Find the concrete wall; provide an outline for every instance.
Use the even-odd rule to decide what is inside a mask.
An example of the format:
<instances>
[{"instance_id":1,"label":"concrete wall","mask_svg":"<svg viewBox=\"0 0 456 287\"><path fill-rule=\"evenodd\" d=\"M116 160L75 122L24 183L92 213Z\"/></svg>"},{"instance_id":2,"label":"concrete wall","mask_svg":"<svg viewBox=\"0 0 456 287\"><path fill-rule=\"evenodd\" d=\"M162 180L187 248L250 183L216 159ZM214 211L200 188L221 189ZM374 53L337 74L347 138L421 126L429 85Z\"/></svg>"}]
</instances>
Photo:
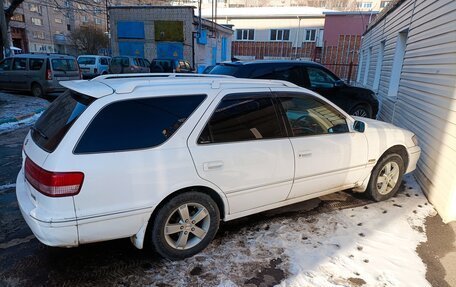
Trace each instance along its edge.
<instances>
[{"instance_id":1,"label":"concrete wall","mask_svg":"<svg viewBox=\"0 0 456 287\"><path fill-rule=\"evenodd\" d=\"M365 35L362 43L361 66L358 79L360 83L377 91L381 104L378 118L413 131L419 137L422 153L415 175L428 197L446 222L456 220L456 178L454 174L456 166L456 0L407 0L398 2L399 6L383 15L379 15L379 19ZM397 78L392 77L395 55L399 48L398 41L399 33L408 31L403 61ZM391 82L400 79L397 93L390 95ZM383 59L381 55L382 40L384 44Z\"/></svg>"}]
</instances>

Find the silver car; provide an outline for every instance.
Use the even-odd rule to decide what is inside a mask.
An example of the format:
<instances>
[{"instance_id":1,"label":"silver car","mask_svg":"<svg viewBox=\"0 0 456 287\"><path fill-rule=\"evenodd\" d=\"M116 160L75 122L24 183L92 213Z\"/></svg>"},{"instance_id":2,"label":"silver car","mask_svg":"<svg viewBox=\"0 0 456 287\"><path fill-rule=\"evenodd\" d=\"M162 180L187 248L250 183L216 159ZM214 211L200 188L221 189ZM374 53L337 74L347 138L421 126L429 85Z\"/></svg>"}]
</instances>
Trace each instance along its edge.
<instances>
[{"instance_id":1,"label":"silver car","mask_svg":"<svg viewBox=\"0 0 456 287\"><path fill-rule=\"evenodd\" d=\"M146 59L138 57L128 56L117 56L112 58L110 64L109 69L109 73L113 74L136 73L150 73L150 62Z\"/></svg>"},{"instance_id":2,"label":"silver car","mask_svg":"<svg viewBox=\"0 0 456 287\"><path fill-rule=\"evenodd\" d=\"M24 91L28 91L37 97L41 97L49 93L60 92L66 89L59 84L60 81L73 80L81 79L81 73L75 57L67 55L55 54L19 54L6 58L0 62L0 89L5 90Z\"/></svg>"}]
</instances>

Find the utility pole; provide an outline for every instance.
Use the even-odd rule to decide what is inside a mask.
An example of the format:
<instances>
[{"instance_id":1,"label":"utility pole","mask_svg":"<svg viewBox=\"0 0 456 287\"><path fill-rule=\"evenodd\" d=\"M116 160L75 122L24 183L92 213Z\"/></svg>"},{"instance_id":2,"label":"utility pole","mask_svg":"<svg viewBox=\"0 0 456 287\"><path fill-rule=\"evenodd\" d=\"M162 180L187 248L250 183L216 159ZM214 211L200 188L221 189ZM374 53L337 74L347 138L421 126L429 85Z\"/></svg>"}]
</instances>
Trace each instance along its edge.
<instances>
[{"instance_id":1,"label":"utility pole","mask_svg":"<svg viewBox=\"0 0 456 287\"><path fill-rule=\"evenodd\" d=\"M108 4L108 0L105 0L106 19L106 28L108 40L107 49L107 56L111 56L112 52L111 51L111 42L110 25L110 19L108 9L109 5Z\"/></svg>"},{"instance_id":2,"label":"utility pole","mask_svg":"<svg viewBox=\"0 0 456 287\"><path fill-rule=\"evenodd\" d=\"M1 52L0 57L0 59L4 59L2 58L10 56L10 46L8 34L7 22L6 20L4 8L4 3L2 0L2 6L0 18L0 27L1 39L5 53Z\"/></svg>"}]
</instances>

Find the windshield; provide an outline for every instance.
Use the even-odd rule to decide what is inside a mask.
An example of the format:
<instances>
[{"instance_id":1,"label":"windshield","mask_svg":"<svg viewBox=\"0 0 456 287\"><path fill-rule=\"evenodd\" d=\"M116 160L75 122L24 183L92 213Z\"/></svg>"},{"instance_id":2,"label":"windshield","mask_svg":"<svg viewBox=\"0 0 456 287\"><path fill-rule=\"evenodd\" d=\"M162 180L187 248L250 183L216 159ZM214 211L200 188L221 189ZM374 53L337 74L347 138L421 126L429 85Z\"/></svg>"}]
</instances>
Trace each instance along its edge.
<instances>
[{"instance_id":1,"label":"windshield","mask_svg":"<svg viewBox=\"0 0 456 287\"><path fill-rule=\"evenodd\" d=\"M32 138L34 142L44 150L48 152L53 152L57 147L67 132L76 120L95 99L81 94L76 93L70 90L67 90L53 102L38 120L32 128Z\"/></svg>"},{"instance_id":2,"label":"windshield","mask_svg":"<svg viewBox=\"0 0 456 287\"><path fill-rule=\"evenodd\" d=\"M86 65L94 65L96 61L96 58L94 57L80 57L79 59L78 57L78 62L81 66L81 64Z\"/></svg>"},{"instance_id":3,"label":"windshield","mask_svg":"<svg viewBox=\"0 0 456 287\"><path fill-rule=\"evenodd\" d=\"M213 69L208 73L211 74L230 75L232 76L236 74L238 72L239 68L239 66L231 65L217 65L213 67Z\"/></svg>"},{"instance_id":4,"label":"windshield","mask_svg":"<svg viewBox=\"0 0 456 287\"><path fill-rule=\"evenodd\" d=\"M78 67L75 60L71 59L52 59L52 66L53 70L58 71L77 71L78 69Z\"/></svg>"}]
</instances>

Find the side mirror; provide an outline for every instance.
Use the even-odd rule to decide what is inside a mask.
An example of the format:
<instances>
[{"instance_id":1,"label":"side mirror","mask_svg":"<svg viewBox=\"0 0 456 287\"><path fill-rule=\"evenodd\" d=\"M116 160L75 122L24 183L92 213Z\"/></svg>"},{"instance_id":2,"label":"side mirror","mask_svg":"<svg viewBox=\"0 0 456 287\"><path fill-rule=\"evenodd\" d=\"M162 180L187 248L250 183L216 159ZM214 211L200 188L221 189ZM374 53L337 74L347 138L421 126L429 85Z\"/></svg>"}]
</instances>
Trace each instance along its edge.
<instances>
[{"instance_id":1,"label":"side mirror","mask_svg":"<svg viewBox=\"0 0 456 287\"><path fill-rule=\"evenodd\" d=\"M345 86L345 84L343 80L338 80L334 83L334 87L341 87Z\"/></svg>"},{"instance_id":2,"label":"side mirror","mask_svg":"<svg viewBox=\"0 0 456 287\"><path fill-rule=\"evenodd\" d=\"M356 120L354 123L353 128L354 130L359 132L362 133L365 131L365 123L361 121Z\"/></svg>"}]
</instances>

